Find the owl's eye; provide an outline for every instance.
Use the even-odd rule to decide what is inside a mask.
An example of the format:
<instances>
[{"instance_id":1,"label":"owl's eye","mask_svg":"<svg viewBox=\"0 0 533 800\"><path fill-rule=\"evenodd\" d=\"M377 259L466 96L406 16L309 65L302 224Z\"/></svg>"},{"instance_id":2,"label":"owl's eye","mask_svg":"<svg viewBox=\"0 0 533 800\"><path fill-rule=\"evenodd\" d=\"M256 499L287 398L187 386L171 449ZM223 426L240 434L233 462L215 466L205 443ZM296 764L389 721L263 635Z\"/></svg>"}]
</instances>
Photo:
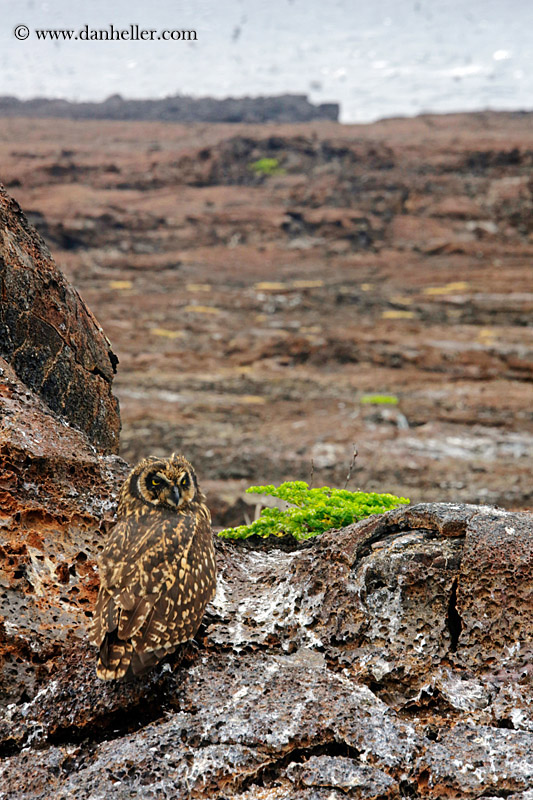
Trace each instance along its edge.
<instances>
[{"instance_id":1,"label":"owl's eye","mask_svg":"<svg viewBox=\"0 0 533 800\"><path fill-rule=\"evenodd\" d=\"M189 485L189 479L187 475L185 475L180 481L180 486L184 488L187 488Z\"/></svg>"},{"instance_id":2,"label":"owl's eye","mask_svg":"<svg viewBox=\"0 0 533 800\"><path fill-rule=\"evenodd\" d=\"M162 480L161 478L157 476L153 476L150 482L151 486L155 486L153 487L159 486L162 484Z\"/></svg>"}]
</instances>

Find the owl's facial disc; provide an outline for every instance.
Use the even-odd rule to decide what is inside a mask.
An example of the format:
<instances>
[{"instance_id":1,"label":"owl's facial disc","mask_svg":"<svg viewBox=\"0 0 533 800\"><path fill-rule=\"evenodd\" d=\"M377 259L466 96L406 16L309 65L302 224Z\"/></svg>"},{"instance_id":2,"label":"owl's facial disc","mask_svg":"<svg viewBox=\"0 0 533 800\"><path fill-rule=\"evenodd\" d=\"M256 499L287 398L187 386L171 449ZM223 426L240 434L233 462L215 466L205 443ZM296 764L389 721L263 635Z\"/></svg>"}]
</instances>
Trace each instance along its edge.
<instances>
[{"instance_id":1,"label":"owl's facial disc","mask_svg":"<svg viewBox=\"0 0 533 800\"><path fill-rule=\"evenodd\" d=\"M143 484L139 486L141 493L148 502L152 504L158 505L162 502L165 495L170 490L170 483L162 471L157 471L153 470L148 472L144 478Z\"/></svg>"},{"instance_id":2,"label":"owl's facial disc","mask_svg":"<svg viewBox=\"0 0 533 800\"><path fill-rule=\"evenodd\" d=\"M172 469L172 474L167 470L152 470L146 474L144 481L144 487L145 491L141 493L149 503L155 505L166 505L174 509L177 509L193 500L197 487L186 469L178 472Z\"/></svg>"},{"instance_id":3,"label":"owl's facial disc","mask_svg":"<svg viewBox=\"0 0 533 800\"><path fill-rule=\"evenodd\" d=\"M195 495L196 489L195 484L187 470L181 470L178 475L173 476L174 482L170 489L167 501L169 504L178 508L192 501Z\"/></svg>"}]
</instances>

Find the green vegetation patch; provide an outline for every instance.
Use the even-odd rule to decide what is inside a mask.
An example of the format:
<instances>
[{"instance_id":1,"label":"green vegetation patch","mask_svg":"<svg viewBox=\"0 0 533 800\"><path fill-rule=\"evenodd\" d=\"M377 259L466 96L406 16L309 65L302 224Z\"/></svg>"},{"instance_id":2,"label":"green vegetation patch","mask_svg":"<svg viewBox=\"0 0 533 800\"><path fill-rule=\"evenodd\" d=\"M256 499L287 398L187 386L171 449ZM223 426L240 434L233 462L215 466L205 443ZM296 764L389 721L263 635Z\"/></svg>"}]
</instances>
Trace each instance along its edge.
<instances>
[{"instance_id":1,"label":"green vegetation patch","mask_svg":"<svg viewBox=\"0 0 533 800\"><path fill-rule=\"evenodd\" d=\"M393 395L371 394L361 396L360 401L363 404L388 405L398 405L399 401L397 397Z\"/></svg>"},{"instance_id":2,"label":"green vegetation patch","mask_svg":"<svg viewBox=\"0 0 533 800\"><path fill-rule=\"evenodd\" d=\"M264 157L252 162L247 167L258 175L272 176L273 175L281 175L285 174L285 170L280 165L278 159L274 158L268 158Z\"/></svg>"},{"instance_id":3,"label":"green vegetation patch","mask_svg":"<svg viewBox=\"0 0 533 800\"><path fill-rule=\"evenodd\" d=\"M271 485L250 487L246 492L274 496L292 505L284 511L277 508L263 508L259 518L250 524L226 529L220 532L219 537L239 539L255 535L262 537L291 535L299 541L316 536L331 528L340 528L376 513L382 513L403 504L408 504L410 500L389 494L365 493L360 491L354 492L327 487L310 489L306 482L284 482L278 487Z\"/></svg>"}]
</instances>

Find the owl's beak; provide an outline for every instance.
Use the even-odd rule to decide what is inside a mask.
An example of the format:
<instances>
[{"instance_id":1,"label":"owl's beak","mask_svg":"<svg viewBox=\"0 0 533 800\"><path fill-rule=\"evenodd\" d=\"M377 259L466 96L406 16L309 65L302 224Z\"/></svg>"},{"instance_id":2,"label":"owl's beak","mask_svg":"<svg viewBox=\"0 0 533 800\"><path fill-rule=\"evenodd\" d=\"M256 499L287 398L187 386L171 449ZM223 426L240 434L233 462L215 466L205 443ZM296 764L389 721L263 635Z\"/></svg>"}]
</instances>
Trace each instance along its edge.
<instances>
[{"instance_id":1,"label":"owl's beak","mask_svg":"<svg viewBox=\"0 0 533 800\"><path fill-rule=\"evenodd\" d=\"M177 506L178 506L181 500L181 495L178 486L174 485L173 484L170 494L171 499L173 503Z\"/></svg>"}]
</instances>

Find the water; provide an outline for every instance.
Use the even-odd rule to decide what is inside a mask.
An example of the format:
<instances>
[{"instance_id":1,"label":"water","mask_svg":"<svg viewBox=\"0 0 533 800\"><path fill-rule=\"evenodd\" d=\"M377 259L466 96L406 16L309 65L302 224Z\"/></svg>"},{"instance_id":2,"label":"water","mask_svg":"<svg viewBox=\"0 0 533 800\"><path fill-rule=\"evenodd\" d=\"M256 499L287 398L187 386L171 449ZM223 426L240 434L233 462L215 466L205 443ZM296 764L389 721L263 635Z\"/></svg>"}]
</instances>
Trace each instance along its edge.
<instances>
[{"instance_id":1,"label":"water","mask_svg":"<svg viewBox=\"0 0 533 800\"><path fill-rule=\"evenodd\" d=\"M159 0L151 5L130 0L94 0L89 4L67 0L21 0L0 0L0 93L26 98L36 96L63 97L73 100L101 100L115 92L127 97L161 97L173 94L220 97L295 92L307 94L313 102L340 101L342 122L361 122L389 116L482 109L533 109L533 2L529 0L355 0L194 0ZM106 28L112 23L117 29L136 23L147 29L197 30L197 41L37 41L34 28ZM26 42L15 39L12 29L19 24L27 25L31 32Z\"/></svg>"}]
</instances>

